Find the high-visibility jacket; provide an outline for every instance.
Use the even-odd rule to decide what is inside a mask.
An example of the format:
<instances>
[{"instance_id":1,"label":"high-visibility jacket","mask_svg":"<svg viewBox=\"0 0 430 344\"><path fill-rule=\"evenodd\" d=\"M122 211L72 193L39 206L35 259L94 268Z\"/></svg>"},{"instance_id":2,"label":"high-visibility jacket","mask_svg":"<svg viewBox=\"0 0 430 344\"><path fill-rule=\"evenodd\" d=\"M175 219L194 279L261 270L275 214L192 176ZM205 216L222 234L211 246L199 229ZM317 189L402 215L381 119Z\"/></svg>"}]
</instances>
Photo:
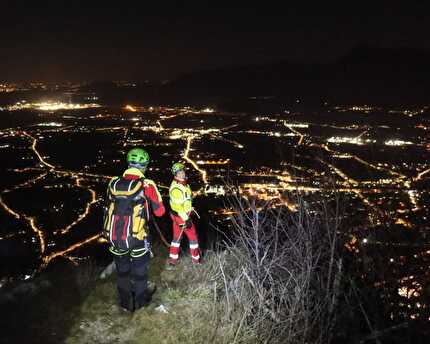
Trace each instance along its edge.
<instances>
[{"instance_id":1,"label":"high-visibility jacket","mask_svg":"<svg viewBox=\"0 0 430 344\"><path fill-rule=\"evenodd\" d=\"M169 191L170 207L175 212L180 216L183 221L187 221L192 210L192 192L188 184L181 183L174 179L171 184Z\"/></svg>"}]
</instances>

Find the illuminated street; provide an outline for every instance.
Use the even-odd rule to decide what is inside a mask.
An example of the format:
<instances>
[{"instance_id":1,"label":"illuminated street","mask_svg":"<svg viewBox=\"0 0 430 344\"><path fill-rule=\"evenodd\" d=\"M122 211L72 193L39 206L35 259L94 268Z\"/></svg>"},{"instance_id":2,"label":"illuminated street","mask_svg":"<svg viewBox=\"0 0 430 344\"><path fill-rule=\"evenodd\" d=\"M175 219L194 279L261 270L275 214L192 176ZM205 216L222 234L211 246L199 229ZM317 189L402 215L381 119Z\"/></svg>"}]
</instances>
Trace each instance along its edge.
<instances>
[{"instance_id":1,"label":"illuminated street","mask_svg":"<svg viewBox=\"0 0 430 344\"><path fill-rule=\"evenodd\" d=\"M430 2L315 3L221 2L151 2L127 3L6 1L2 4L0 76L0 162L0 305L7 316L0 318L1 343L159 343L278 343L427 344L430 340L430 46L428 31Z\"/></svg>"},{"instance_id":2,"label":"illuminated street","mask_svg":"<svg viewBox=\"0 0 430 344\"><path fill-rule=\"evenodd\" d=\"M425 204L429 198L428 181L430 174L428 137L415 134L428 129L428 122L421 117L421 111L409 111L405 125L410 127L411 136L398 139L399 131L383 124L384 136L372 135L381 124L364 125L356 118L364 113L371 116L373 109L369 107L334 107L326 114L341 113L348 118L339 124L333 119L322 123L306 113L253 115L224 112L209 108L140 106L129 104L120 108L53 103L44 104L15 104L1 110L11 116L20 116L20 111L46 111L47 114L37 115L34 123L23 128L7 128L0 131L0 152L7 163L7 182L1 192L0 204L4 221L12 221L10 228L1 233L0 243L22 241L37 251L37 260L29 260L25 275L32 275L61 259L76 265L94 250L103 250L106 243L100 234L103 200L108 180L125 168L124 154L130 147L143 146L149 151L151 161L147 175L156 181L165 197L170 181L170 164L179 160L187 164L189 179L194 191L199 212L208 214L210 218L200 225L201 230L208 231L210 222L220 225L234 213L223 201L232 192L225 182L235 186L242 197L269 202L273 208L283 206L295 213L298 195L312 204L317 199L339 199L350 224L344 234L348 249L355 253L361 240L369 247L386 246L413 250L413 260L429 261L430 253L426 247L429 212ZM394 253L387 258L387 264L397 259L403 266L395 274L401 286L404 277L410 275L405 259L396 258ZM405 230L422 241L422 245L410 246L400 240ZM404 111L394 114L387 110L387 115L402 121ZM399 294L411 299L414 294L404 292L400 285ZM390 228L390 236L384 237L386 228ZM416 160L417 154L427 158Z\"/></svg>"}]
</instances>

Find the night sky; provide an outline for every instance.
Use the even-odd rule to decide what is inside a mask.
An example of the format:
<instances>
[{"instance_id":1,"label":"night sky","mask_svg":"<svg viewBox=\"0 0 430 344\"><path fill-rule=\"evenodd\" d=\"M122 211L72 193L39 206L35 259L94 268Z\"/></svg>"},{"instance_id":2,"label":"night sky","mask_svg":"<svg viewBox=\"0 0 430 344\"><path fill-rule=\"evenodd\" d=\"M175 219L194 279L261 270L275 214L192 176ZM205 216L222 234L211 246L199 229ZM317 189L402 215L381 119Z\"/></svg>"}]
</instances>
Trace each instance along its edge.
<instances>
[{"instance_id":1,"label":"night sky","mask_svg":"<svg viewBox=\"0 0 430 344\"><path fill-rule=\"evenodd\" d=\"M269 1L258 1L259 6L244 2L233 2L237 5L224 6L220 2L160 1L155 4L141 4L147 2L116 1L114 5L93 1L32 1L31 5L20 1L2 1L0 7L1 18L0 23L0 81L26 81L30 80L53 81L128 80L171 80L183 74L198 70L233 65L242 65L287 59L299 62L325 63L335 60L357 45L368 44L373 46L396 48L411 47L430 51L428 4L423 0L414 5L406 2L401 6L386 2L375 1L378 5L364 5L360 2L353 6L348 1L336 6L327 1L311 2L302 1L300 5L288 4L284 8L274 5Z\"/></svg>"}]
</instances>

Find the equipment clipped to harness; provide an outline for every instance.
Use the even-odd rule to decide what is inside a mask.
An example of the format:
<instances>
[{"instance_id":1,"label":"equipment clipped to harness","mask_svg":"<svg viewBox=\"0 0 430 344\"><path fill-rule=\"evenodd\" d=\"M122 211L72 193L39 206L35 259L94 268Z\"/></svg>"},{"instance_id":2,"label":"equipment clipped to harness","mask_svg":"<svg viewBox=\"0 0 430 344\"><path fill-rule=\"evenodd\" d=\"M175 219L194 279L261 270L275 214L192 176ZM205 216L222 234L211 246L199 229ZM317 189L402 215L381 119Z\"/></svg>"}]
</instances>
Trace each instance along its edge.
<instances>
[{"instance_id":1,"label":"equipment clipped to harness","mask_svg":"<svg viewBox=\"0 0 430 344\"><path fill-rule=\"evenodd\" d=\"M185 229L190 229L192 227L193 223L190 217L189 219L188 219L183 223L179 225L180 228Z\"/></svg>"},{"instance_id":2,"label":"equipment clipped to harness","mask_svg":"<svg viewBox=\"0 0 430 344\"><path fill-rule=\"evenodd\" d=\"M104 231L107 238L114 247L121 250L127 250L134 247L136 239L140 241L145 239L147 232L146 230L148 225L149 214L148 203L144 195L142 179L128 180L122 177L116 177L109 183L108 192L108 204L105 209L104 220Z\"/></svg>"},{"instance_id":3,"label":"equipment clipped to harness","mask_svg":"<svg viewBox=\"0 0 430 344\"><path fill-rule=\"evenodd\" d=\"M133 258L137 258L141 257L147 253L149 252L149 253L152 259L154 256L149 244L148 240L145 240L144 243L144 247L136 248L132 249L130 255Z\"/></svg>"},{"instance_id":4,"label":"equipment clipped to harness","mask_svg":"<svg viewBox=\"0 0 430 344\"><path fill-rule=\"evenodd\" d=\"M142 247L137 247L133 249L128 250L124 250L113 247L115 246L111 246L110 245L109 250L113 255L118 256L124 256L130 254L131 258L139 258L148 253L149 253L151 258L155 257L151 249L149 241L145 239L144 242L144 246Z\"/></svg>"}]
</instances>

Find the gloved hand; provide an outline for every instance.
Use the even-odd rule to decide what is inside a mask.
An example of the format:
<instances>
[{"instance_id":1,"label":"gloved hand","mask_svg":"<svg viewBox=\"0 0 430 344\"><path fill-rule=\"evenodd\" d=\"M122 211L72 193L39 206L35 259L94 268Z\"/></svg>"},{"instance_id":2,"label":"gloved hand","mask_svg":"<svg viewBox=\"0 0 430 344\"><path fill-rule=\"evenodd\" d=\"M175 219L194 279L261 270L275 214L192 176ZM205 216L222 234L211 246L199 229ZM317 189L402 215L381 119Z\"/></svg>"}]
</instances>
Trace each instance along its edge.
<instances>
[{"instance_id":1,"label":"gloved hand","mask_svg":"<svg viewBox=\"0 0 430 344\"><path fill-rule=\"evenodd\" d=\"M188 219L183 223L179 225L181 229L187 229L191 228L193 223L192 222L191 218Z\"/></svg>"}]
</instances>

